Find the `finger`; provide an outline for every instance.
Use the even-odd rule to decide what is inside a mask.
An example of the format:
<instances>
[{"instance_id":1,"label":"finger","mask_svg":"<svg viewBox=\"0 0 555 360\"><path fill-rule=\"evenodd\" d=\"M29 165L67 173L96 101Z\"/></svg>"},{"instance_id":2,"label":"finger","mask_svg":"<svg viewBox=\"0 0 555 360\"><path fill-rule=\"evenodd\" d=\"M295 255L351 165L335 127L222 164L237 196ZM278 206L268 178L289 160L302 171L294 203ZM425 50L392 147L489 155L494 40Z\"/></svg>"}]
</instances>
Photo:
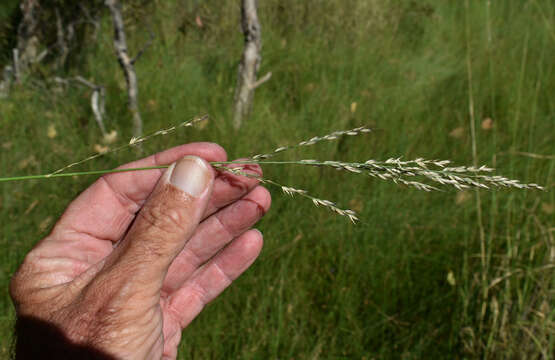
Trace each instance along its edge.
<instances>
[{"instance_id":1,"label":"finger","mask_svg":"<svg viewBox=\"0 0 555 360\"><path fill-rule=\"evenodd\" d=\"M96 182L71 203L53 231L53 235L45 239L39 246L45 256L59 256L63 247L63 254L86 264L94 264L107 256L112 250L112 243L121 239L158 180L163 171L159 170L142 171L108 174ZM224 206L239 198L258 184L257 179L217 171L212 194L204 216L208 216ZM226 161L225 151L214 143L193 143L174 148L138 161L124 165L120 168L130 168L165 165L177 160L186 154L198 155L209 161ZM260 176L263 172L257 164L245 166L245 172Z\"/></svg>"},{"instance_id":2,"label":"finger","mask_svg":"<svg viewBox=\"0 0 555 360\"><path fill-rule=\"evenodd\" d=\"M60 232L86 234L93 238L116 242L124 235L135 216L164 172L163 170L150 170L116 173L105 175L99 179L70 204L54 230ZM210 143L193 143L169 149L165 151L125 165L120 168L135 168L168 165L187 155L194 155L209 161L224 161L226 157L225 151L218 145Z\"/></svg>"},{"instance_id":3,"label":"finger","mask_svg":"<svg viewBox=\"0 0 555 360\"><path fill-rule=\"evenodd\" d=\"M238 175L223 171L218 171L214 184L213 196L207 208L205 215L207 216L212 214L221 208L242 197L258 185L259 181L257 178ZM235 163L225 165L226 167L241 168L244 173L259 177L263 175L261 167L257 164L247 164Z\"/></svg>"},{"instance_id":4,"label":"finger","mask_svg":"<svg viewBox=\"0 0 555 360\"><path fill-rule=\"evenodd\" d=\"M270 193L264 187L258 186L243 198L224 208L202 222L192 237L170 266L162 289L165 293L170 294L179 288L193 273L197 268L211 258L232 240L249 229L269 210L271 203Z\"/></svg>"},{"instance_id":5,"label":"finger","mask_svg":"<svg viewBox=\"0 0 555 360\"><path fill-rule=\"evenodd\" d=\"M261 250L263 242L262 234L257 230L250 230L239 237L209 262L199 269L194 274L182 287L169 297L163 310L171 316L183 329L201 312L203 308L226 288L254 262Z\"/></svg>"},{"instance_id":6,"label":"finger","mask_svg":"<svg viewBox=\"0 0 555 360\"><path fill-rule=\"evenodd\" d=\"M56 226L55 231L66 233L63 239L67 239L75 235L80 236L84 234L93 239L99 239L116 242L124 235L135 216L165 170L161 169L108 174L102 177L92 185L68 206L66 211ZM226 153L219 145L210 143L192 143L164 151L141 160L124 165L119 168L135 168L168 165L186 155L193 155L201 157L208 161L226 161ZM213 192L205 214L207 216L244 195L259 183L257 179L228 173L217 172ZM256 164L244 165L245 173L262 176L262 169ZM91 261L98 260L94 255ZM102 248L109 249L109 245Z\"/></svg>"},{"instance_id":7,"label":"finger","mask_svg":"<svg viewBox=\"0 0 555 360\"><path fill-rule=\"evenodd\" d=\"M161 177L155 189L142 208L126 236L108 257L99 281L103 282L124 281L126 289L145 290L154 295L158 293L169 266L182 249L197 227L204 213L211 194L214 177L212 167L199 157L187 156L168 168L167 172ZM117 288L116 284L111 286Z\"/></svg>"}]
</instances>

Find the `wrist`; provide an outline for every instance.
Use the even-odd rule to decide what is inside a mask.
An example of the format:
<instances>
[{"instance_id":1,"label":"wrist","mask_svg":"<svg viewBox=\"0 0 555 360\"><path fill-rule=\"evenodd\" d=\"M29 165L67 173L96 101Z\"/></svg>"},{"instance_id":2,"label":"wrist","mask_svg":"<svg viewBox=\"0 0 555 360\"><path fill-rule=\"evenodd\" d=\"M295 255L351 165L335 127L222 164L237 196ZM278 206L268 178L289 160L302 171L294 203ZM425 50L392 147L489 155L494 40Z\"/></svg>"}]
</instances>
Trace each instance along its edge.
<instances>
[{"instance_id":1,"label":"wrist","mask_svg":"<svg viewBox=\"0 0 555 360\"><path fill-rule=\"evenodd\" d=\"M46 321L32 317L24 316L18 316L15 325L13 348L13 358L17 360L54 359L105 360L115 360L115 357L105 353L85 344L78 344L72 341L56 326Z\"/></svg>"}]
</instances>

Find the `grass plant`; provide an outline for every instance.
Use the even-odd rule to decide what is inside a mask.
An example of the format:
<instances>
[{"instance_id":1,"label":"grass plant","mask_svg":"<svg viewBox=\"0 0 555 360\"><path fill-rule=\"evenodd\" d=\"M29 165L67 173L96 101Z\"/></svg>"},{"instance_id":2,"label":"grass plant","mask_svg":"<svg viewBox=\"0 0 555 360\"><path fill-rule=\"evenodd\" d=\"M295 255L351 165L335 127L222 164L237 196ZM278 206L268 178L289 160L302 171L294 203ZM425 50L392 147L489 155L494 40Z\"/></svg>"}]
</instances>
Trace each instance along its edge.
<instances>
[{"instance_id":1,"label":"grass plant","mask_svg":"<svg viewBox=\"0 0 555 360\"><path fill-rule=\"evenodd\" d=\"M413 160L403 161L399 158L395 159L390 158L384 161L368 160L363 163L329 160L323 161L302 159L304 160L272 161L266 160L286 151L314 145L320 142L336 140L343 136L355 136L373 131L366 127L359 127L354 129L337 131L323 136L316 136L292 146L281 146L266 154L258 154L242 160L209 163L218 170L245 176L257 178L261 183L276 186L286 194L291 196L296 195L310 199L315 206L322 206L342 216L346 217L354 223L359 220L356 212L350 209L341 209L333 202L310 195L307 191L280 184L273 180L244 172L240 164L277 165L300 165L332 168L336 170L365 175L426 191L439 190L438 188L425 183L408 179L415 177L422 178L444 185L449 185L461 190L471 187L489 189L488 185L498 187L512 187L520 189L534 189L543 190L544 188L534 183L523 184L516 180L512 180L499 175L483 175L494 170L485 166L469 166L447 167L449 160L428 160L420 158ZM206 115L139 137L132 137L128 144L119 146L114 149L92 155L84 159L65 166L49 174L5 177L0 177L0 182L32 180L91 175L100 175L112 173L159 169L166 168L170 165L134 168L119 168L108 170L96 170L80 172L64 172L65 170L95 159L108 153L117 152L130 147L135 147L155 137L169 134L179 128L190 127L201 121L209 119ZM234 164L238 166L227 167Z\"/></svg>"}]
</instances>

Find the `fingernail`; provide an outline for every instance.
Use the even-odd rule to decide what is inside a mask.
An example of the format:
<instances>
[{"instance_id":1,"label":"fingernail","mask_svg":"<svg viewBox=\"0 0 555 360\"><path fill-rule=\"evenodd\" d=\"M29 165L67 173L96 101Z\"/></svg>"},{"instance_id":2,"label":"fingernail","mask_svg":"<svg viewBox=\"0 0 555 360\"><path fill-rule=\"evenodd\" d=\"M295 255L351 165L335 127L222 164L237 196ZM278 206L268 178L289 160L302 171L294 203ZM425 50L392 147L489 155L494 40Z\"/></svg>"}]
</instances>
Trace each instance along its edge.
<instances>
[{"instance_id":1,"label":"fingernail","mask_svg":"<svg viewBox=\"0 0 555 360\"><path fill-rule=\"evenodd\" d=\"M178 161L172 172L170 179L170 183L192 196L197 197L201 195L205 190L209 183L211 174L210 170L204 161L198 157L194 156L186 156Z\"/></svg>"}]
</instances>

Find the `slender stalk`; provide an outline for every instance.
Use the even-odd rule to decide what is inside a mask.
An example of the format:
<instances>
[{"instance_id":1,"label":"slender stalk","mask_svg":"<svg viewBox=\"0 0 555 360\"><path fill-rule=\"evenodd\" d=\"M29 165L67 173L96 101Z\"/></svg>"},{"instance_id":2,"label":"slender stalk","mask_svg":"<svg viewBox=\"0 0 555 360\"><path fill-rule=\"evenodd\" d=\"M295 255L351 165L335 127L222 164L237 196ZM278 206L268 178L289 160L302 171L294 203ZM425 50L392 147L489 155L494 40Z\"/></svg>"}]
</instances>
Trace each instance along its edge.
<instances>
[{"instance_id":1,"label":"slender stalk","mask_svg":"<svg viewBox=\"0 0 555 360\"><path fill-rule=\"evenodd\" d=\"M289 165L299 165L317 167L327 167L337 170L376 177L382 180L390 181L414 187L420 190L430 191L439 189L427 184L416 181L409 181L408 178L422 178L443 185L452 186L459 190L471 187L488 189L492 186L512 187L522 189L532 189L543 190L543 187L533 183L529 184L522 184L517 180L513 180L497 175L488 175L494 170L485 166L457 167L447 167L449 160L427 160L418 158L414 160L388 159L384 161L368 160L364 162L353 162L306 160L275 161L246 159L234 161L213 162L209 163L219 170L235 173L241 168L230 168L223 166L230 164ZM102 170L66 173L56 172L48 174L39 175L19 176L0 178L0 182L4 182L21 180L40 179L85 175L100 175L110 173L167 168L168 164L163 166L121 169ZM239 173L239 175L251 176L251 175Z\"/></svg>"},{"instance_id":2,"label":"slender stalk","mask_svg":"<svg viewBox=\"0 0 555 360\"><path fill-rule=\"evenodd\" d=\"M373 130L364 126L352 129L346 130L336 131L326 135L322 136L315 136L310 139L306 140L294 145L286 146L281 146L275 149L271 152L266 154L258 154L251 157L250 160L258 160L267 159L276 155L282 152L299 148L307 146L311 146L323 141L332 141L337 139L343 136L356 136L358 135L372 132Z\"/></svg>"},{"instance_id":3,"label":"slender stalk","mask_svg":"<svg viewBox=\"0 0 555 360\"><path fill-rule=\"evenodd\" d=\"M77 172L48 174L36 175L20 176L8 177L0 178L0 182L5 182L26 180L54 178L65 177L82 176L87 175L100 175L112 173L127 172L145 170L163 169L169 167L169 165L161 165L163 166L158 166L138 168L126 168L106 170L100 170Z\"/></svg>"},{"instance_id":4,"label":"slender stalk","mask_svg":"<svg viewBox=\"0 0 555 360\"><path fill-rule=\"evenodd\" d=\"M80 165L91 160L104 156L108 154L117 152L142 143L154 137L165 135L172 132L177 130L178 128L194 126L196 123L209 119L208 114L200 117L187 121L181 123L177 125L167 128L158 130L152 133L142 136L136 137L132 137L129 143L119 146L107 152L103 153L97 153L79 161L70 164L54 171L50 175L61 173L75 166Z\"/></svg>"},{"instance_id":5,"label":"slender stalk","mask_svg":"<svg viewBox=\"0 0 555 360\"><path fill-rule=\"evenodd\" d=\"M472 154L474 166L477 166L477 149L475 123L475 112L473 94L473 83L471 53L471 47L470 38L471 34L469 20L469 0L465 0L466 20L466 48L467 46L466 58L468 89L469 116L472 144ZM475 191L476 203L477 219L480 243L480 255L482 272L481 276L482 284L482 306L480 320L480 331L482 329L488 301L488 290L487 283L488 263L486 253L486 244L484 227L482 217L482 210L480 193L477 188Z\"/></svg>"}]
</instances>

